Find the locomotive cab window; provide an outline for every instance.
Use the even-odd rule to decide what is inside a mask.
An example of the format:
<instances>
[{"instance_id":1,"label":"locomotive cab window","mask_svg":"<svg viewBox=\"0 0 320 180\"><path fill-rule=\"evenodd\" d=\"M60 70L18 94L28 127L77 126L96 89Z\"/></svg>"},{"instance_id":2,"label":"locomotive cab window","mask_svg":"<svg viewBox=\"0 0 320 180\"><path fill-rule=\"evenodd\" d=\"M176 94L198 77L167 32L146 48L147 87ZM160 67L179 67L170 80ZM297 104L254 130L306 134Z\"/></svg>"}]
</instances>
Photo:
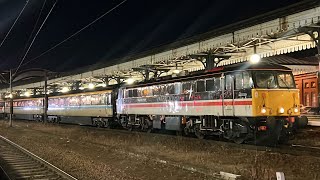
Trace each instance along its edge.
<instances>
[{"instance_id":1,"label":"locomotive cab window","mask_svg":"<svg viewBox=\"0 0 320 180\"><path fill-rule=\"evenodd\" d=\"M295 87L295 83L293 79L293 76L291 72L279 72L277 73L277 77L278 83L280 88L293 88Z\"/></svg>"},{"instance_id":2,"label":"locomotive cab window","mask_svg":"<svg viewBox=\"0 0 320 180\"><path fill-rule=\"evenodd\" d=\"M277 88L276 80L273 72L271 71L257 71L254 73L255 77L256 84L258 88Z\"/></svg>"}]
</instances>

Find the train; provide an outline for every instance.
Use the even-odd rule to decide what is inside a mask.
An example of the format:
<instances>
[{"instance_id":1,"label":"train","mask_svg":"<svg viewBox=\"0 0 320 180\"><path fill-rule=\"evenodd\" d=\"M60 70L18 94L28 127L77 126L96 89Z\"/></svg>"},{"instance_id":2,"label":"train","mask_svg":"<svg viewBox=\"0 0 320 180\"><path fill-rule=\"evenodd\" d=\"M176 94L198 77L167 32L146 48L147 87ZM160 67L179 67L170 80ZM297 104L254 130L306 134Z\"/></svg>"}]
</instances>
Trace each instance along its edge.
<instances>
[{"instance_id":1,"label":"train","mask_svg":"<svg viewBox=\"0 0 320 180\"><path fill-rule=\"evenodd\" d=\"M209 70L195 72L186 76L154 79L130 85L124 83L108 87L103 90L87 92L69 92L68 94L50 95L46 98L42 97L18 98L13 98L13 114L15 119L42 120L44 113L44 105L47 104L47 118L49 122L68 123L114 128L119 127L131 130L136 130L148 132L157 131L170 131L182 135L197 137L201 139L212 136L217 136L236 143L254 142L256 144L264 144L285 142L294 137L298 129L307 125L307 118L300 115L299 91L296 87L291 69L280 65L263 62L255 64L248 62L244 62L225 66L217 67ZM10 99L5 99L0 102L0 107L5 115L10 113Z\"/></svg>"}]
</instances>

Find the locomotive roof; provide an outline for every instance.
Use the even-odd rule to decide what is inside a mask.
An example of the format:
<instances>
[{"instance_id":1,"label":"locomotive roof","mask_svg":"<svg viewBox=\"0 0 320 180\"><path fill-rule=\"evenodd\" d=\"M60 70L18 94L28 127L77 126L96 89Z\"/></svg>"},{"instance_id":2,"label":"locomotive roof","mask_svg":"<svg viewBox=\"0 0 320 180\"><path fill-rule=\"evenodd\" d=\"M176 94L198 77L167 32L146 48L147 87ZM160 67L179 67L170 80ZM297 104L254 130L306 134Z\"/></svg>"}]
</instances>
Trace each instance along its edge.
<instances>
[{"instance_id":1,"label":"locomotive roof","mask_svg":"<svg viewBox=\"0 0 320 180\"><path fill-rule=\"evenodd\" d=\"M249 62L243 62L224 66L216 67L209 70L205 70L193 72L186 76L174 77L168 76L162 77L132 85L124 85L123 83L123 87L134 87L145 86L155 84L160 84L176 82L191 80L200 79L212 76L212 75L221 73L226 72L241 71L250 70L248 71L255 70L270 70L289 71L293 71L289 68L278 64L264 62L263 61L256 64L253 64Z\"/></svg>"}]
</instances>

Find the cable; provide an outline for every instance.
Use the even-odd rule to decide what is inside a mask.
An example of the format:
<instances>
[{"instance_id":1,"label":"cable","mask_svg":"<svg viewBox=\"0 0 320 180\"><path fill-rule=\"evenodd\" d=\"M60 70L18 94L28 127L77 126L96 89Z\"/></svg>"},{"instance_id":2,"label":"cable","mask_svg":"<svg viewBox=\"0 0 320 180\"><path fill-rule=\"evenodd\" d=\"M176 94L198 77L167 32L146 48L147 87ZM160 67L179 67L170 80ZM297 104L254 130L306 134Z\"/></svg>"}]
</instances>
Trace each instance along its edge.
<instances>
[{"instance_id":1,"label":"cable","mask_svg":"<svg viewBox=\"0 0 320 180\"><path fill-rule=\"evenodd\" d=\"M100 19L114 10L127 1L128 0L124 0L117 5L103 14L93 21L76 32L64 40L57 44L53 46L36 57L23 64L22 66L26 65L31 62L37 59L55 48L61 44L65 42L82 31L83 30L87 28L88 27L93 24Z\"/></svg>"},{"instance_id":2,"label":"cable","mask_svg":"<svg viewBox=\"0 0 320 180\"><path fill-rule=\"evenodd\" d=\"M23 50L23 53L27 48L27 47L31 39L34 32L35 31L39 21L42 14L42 12L46 3L47 0L45 0L43 4L37 19L33 29L29 37Z\"/></svg>"},{"instance_id":3,"label":"cable","mask_svg":"<svg viewBox=\"0 0 320 180\"><path fill-rule=\"evenodd\" d=\"M55 2L48 13L46 17L42 23L40 27L34 37L31 43L24 56L20 62L20 63L16 70L14 74L15 75L21 66L28 53L34 42L37 36L41 30L46 21L54 8L58 1L58 0L55 1Z\"/></svg>"},{"instance_id":4,"label":"cable","mask_svg":"<svg viewBox=\"0 0 320 180\"><path fill-rule=\"evenodd\" d=\"M11 27L10 28L6 35L2 41L0 45L0 49L1 48L6 39L15 25L19 18L23 12L29 1L30 0L27 0L24 6L20 12L18 16L15 20Z\"/></svg>"}]
</instances>

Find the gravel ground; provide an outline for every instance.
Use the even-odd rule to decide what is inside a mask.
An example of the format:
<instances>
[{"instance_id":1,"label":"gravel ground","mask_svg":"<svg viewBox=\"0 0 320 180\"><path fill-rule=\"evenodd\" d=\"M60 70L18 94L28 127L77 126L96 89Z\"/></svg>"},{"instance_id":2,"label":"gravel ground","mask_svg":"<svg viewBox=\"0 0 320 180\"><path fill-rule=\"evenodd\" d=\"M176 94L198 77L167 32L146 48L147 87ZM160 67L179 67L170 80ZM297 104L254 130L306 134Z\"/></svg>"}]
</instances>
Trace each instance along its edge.
<instances>
[{"instance_id":1,"label":"gravel ground","mask_svg":"<svg viewBox=\"0 0 320 180\"><path fill-rule=\"evenodd\" d=\"M200 140L193 138L181 137L116 130L100 129L76 126L61 126L57 125L28 122L14 121L14 127L8 128L8 122L0 120L0 135L4 136L19 144L79 179L215 179L214 174L222 171L241 175L243 179L276 179L275 174L279 171L284 172L286 179L320 179L320 158L301 154L298 156L287 154L281 154L272 152L251 150L234 147L210 140ZM313 133L320 140L320 129L317 129L318 134L312 130L308 129L300 134L294 142L302 144L304 142L309 145L314 145L320 141L315 142Z\"/></svg>"}]
</instances>

